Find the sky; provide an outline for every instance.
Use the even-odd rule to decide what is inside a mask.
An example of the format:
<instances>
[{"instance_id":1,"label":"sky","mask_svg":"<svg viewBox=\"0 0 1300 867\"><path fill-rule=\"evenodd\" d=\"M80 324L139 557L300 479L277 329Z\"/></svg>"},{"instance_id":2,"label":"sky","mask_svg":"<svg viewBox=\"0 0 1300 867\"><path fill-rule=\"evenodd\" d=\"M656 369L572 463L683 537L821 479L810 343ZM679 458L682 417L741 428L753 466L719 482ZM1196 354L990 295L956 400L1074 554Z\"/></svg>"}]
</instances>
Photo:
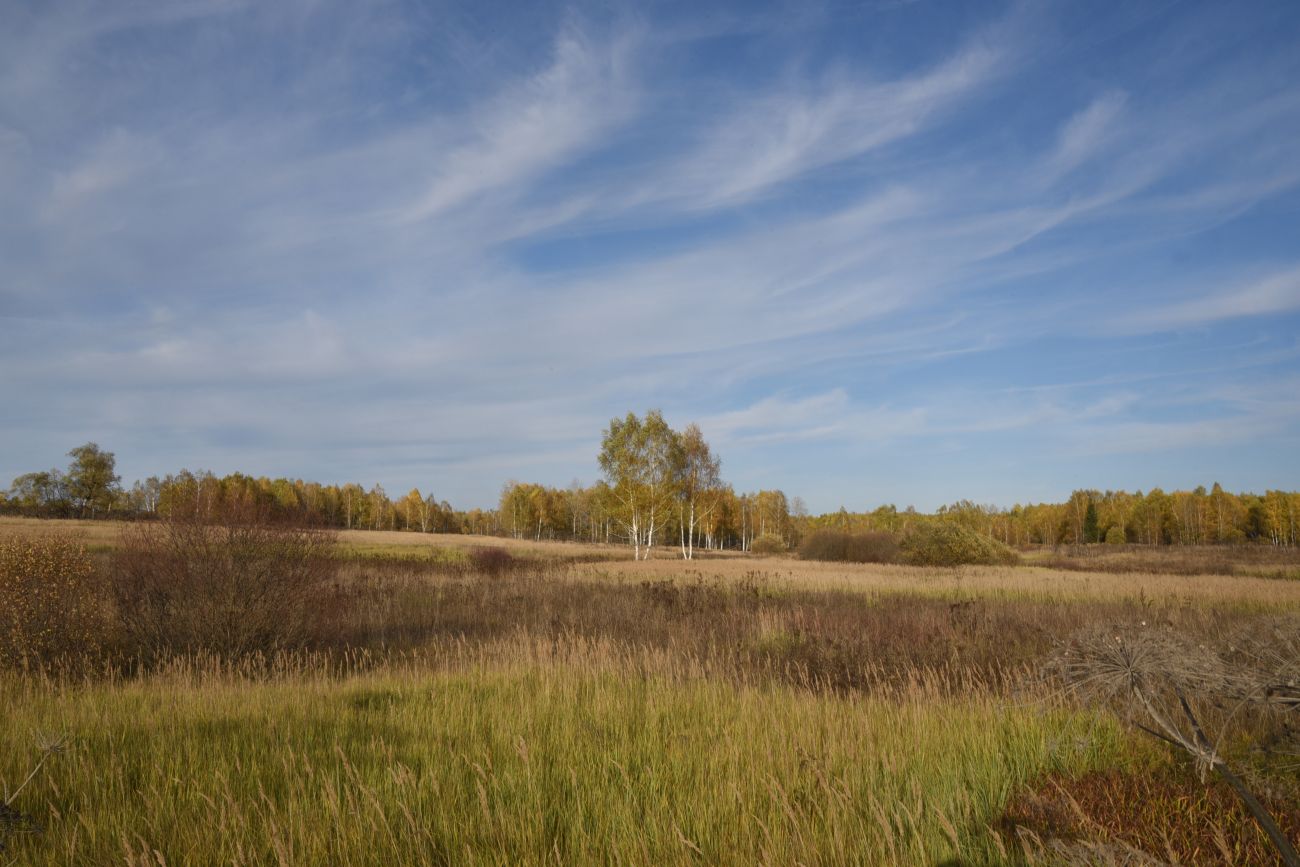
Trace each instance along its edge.
<instances>
[{"instance_id":1,"label":"sky","mask_svg":"<svg viewBox=\"0 0 1300 867\"><path fill-rule=\"evenodd\" d=\"M67 464L66 451L90 440L115 453L124 482L186 468L431 491L461 508L492 506L509 478L558 485L596 480L600 436L612 417L659 408L675 427L698 422L736 489L779 488L817 512L894 503L928 510L961 499L1001 505L1066 499L1072 489L1300 489L1300 3L1278 2L1030 2L550 3L195 0L88 2L0 0L0 486L21 473Z\"/></svg>"}]
</instances>

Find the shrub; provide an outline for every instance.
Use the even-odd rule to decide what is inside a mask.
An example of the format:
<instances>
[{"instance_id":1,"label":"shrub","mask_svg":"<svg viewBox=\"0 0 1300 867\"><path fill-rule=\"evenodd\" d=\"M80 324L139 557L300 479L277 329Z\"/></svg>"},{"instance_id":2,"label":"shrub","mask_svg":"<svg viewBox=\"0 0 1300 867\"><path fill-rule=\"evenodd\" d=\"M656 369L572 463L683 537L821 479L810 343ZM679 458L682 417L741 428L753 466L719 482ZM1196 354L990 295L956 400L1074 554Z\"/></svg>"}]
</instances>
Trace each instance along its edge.
<instances>
[{"instance_id":1,"label":"shrub","mask_svg":"<svg viewBox=\"0 0 1300 867\"><path fill-rule=\"evenodd\" d=\"M492 546L484 546L470 549L468 553L468 560L471 571L483 574L493 578L498 577L516 568L519 562L504 548Z\"/></svg>"},{"instance_id":2,"label":"shrub","mask_svg":"<svg viewBox=\"0 0 1300 867\"><path fill-rule=\"evenodd\" d=\"M940 522L919 525L912 528L905 534L900 544L902 562L912 565L941 566L974 565L1010 565L1019 562L1019 556L1006 545L978 532L954 523Z\"/></svg>"},{"instance_id":3,"label":"shrub","mask_svg":"<svg viewBox=\"0 0 1300 867\"><path fill-rule=\"evenodd\" d=\"M102 595L93 563L82 546L70 539L57 536L14 537L0 542L0 667L25 667L52 661L59 657L81 656L97 649L102 642L106 622Z\"/></svg>"},{"instance_id":4,"label":"shrub","mask_svg":"<svg viewBox=\"0 0 1300 867\"><path fill-rule=\"evenodd\" d=\"M898 541L893 534L886 532L849 533L840 531L822 530L811 534L803 540L799 548L799 556L804 559L839 562L868 563L886 563L896 561L899 551Z\"/></svg>"},{"instance_id":5,"label":"shrub","mask_svg":"<svg viewBox=\"0 0 1300 867\"><path fill-rule=\"evenodd\" d=\"M180 510L163 522L138 525L126 531L109 571L109 586L130 652L146 660L173 653L202 651L234 656L304 643L313 620L314 606L336 569L333 535L292 525L270 523L265 513L238 505L210 518L194 510Z\"/></svg>"},{"instance_id":6,"label":"shrub","mask_svg":"<svg viewBox=\"0 0 1300 867\"><path fill-rule=\"evenodd\" d=\"M783 553L787 550L787 546L784 540L780 536L773 534L763 534L752 540L750 547L750 553L767 555Z\"/></svg>"},{"instance_id":7,"label":"shrub","mask_svg":"<svg viewBox=\"0 0 1300 867\"><path fill-rule=\"evenodd\" d=\"M1126 543L1126 537L1122 528L1116 525L1109 528L1106 532L1104 542L1108 545L1122 545Z\"/></svg>"}]
</instances>

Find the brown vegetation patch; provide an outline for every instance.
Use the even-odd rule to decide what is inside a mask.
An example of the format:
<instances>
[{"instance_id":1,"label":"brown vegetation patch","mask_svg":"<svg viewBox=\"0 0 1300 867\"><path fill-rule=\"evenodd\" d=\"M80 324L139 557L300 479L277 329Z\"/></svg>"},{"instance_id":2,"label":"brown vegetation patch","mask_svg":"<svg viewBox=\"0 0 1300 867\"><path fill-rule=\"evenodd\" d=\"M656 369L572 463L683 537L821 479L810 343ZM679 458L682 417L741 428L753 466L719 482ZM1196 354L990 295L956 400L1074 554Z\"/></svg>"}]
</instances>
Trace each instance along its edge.
<instances>
[{"instance_id":1,"label":"brown vegetation patch","mask_svg":"<svg viewBox=\"0 0 1300 867\"><path fill-rule=\"evenodd\" d=\"M1144 546L1078 545L1053 550L1030 561L1033 565L1072 571L1100 572L1112 574L1131 573L1163 574L1188 576L1203 575L1243 576L1300 579L1300 548L1290 546L1256 545Z\"/></svg>"},{"instance_id":2,"label":"brown vegetation patch","mask_svg":"<svg viewBox=\"0 0 1300 867\"><path fill-rule=\"evenodd\" d=\"M545 640L587 639L655 650L706 663L714 670L741 678L767 677L839 690L866 690L907 681L921 671L941 673L954 689L973 684L1008 687L1021 683L1061 636L1090 624L1155 618L1209 635L1228 633L1243 621L1242 613L1198 606L1156 607L1136 602L1069 603L1023 599L950 599L826 590L797 590L758 571L726 580L695 573L674 579L649 576L639 581L589 578L560 569L510 568L494 575L446 565L434 573L421 562L387 560L348 566L317 605L316 646L409 649L448 640L474 645L516 636Z\"/></svg>"},{"instance_id":3,"label":"brown vegetation patch","mask_svg":"<svg viewBox=\"0 0 1300 867\"><path fill-rule=\"evenodd\" d=\"M1005 839L1080 840L1114 843L1137 849L1177 865L1279 865L1283 863L1265 835L1230 788L1215 778L1204 784L1191 769L1183 766L1165 766L1141 771L1104 770L1087 773L1076 778L1053 776L1033 790L1022 792L1008 805L996 828ZM1276 797L1262 799L1291 839L1300 841L1300 801Z\"/></svg>"},{"instance_id":4,"label":"brown vegetation patch","mask_svg":"<svg viewBox=\"0 0 1300 867\"><path fill-rule=\"evenodd\" d=\"M802 559L835 562L868 563L889 563L897 561L899 554L898 542L894 534L880 531L853 533L830 530L819 530L805 537L799 547L799 555Z\"/></svg>"},{"instance_id":5,"label":"brown vegetation patch","mask_svg":"<svg viewBox=\"0 0 1300 867\"><path fill-rule=\"evenodd\" d=\"M123 651L142 660L198 651L234 656L303 644L311 633L314 605L338 566L332 556L335 542L331 534L267 521L261 513L229 510L226 514L208 517L197 512L131 528L108 563L107 585L118 616Z\"/></svg>"}]
</instances>

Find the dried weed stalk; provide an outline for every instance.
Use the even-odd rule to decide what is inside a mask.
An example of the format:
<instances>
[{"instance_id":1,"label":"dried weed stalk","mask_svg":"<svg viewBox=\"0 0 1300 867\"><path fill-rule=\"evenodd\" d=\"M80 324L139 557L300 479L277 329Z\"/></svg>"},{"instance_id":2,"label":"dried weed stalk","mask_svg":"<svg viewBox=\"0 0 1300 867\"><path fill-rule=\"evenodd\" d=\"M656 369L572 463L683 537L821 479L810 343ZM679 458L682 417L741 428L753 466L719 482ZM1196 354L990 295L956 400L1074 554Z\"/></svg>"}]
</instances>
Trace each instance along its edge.
<instances>
[{"instance_id":1,"label":"dried weed stalk","mask_svg":"<svg viewBox=\"0 0 1300 867\"><path fill-rule=\"evenodd\" d=\"M1094 627L1080 632L1053 656L1048 671L1085 702L1111 707L1139 729L1191 756L1203 779L1213 770L1233 788L1289 867L1300 867L1300 856L1273 817L1223 757L1220 745L1236 720L1249 711L1291 711L1300 706L1300 694L1296 680L1300 663L1300 618L1279 618L1257 622L1241 632L1221 651L1171 629L1154 626ZM1218 719L1218 737L1211 737L1203 720Z\"/></svg>"}]
</instances>

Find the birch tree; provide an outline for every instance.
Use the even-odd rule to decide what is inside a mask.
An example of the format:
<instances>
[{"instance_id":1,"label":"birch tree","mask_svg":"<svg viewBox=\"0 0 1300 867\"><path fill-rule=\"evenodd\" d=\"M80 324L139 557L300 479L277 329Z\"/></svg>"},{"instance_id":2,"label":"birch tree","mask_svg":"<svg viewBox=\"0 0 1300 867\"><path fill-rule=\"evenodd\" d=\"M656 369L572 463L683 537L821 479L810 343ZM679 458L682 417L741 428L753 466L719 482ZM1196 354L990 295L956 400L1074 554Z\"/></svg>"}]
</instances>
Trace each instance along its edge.
<instances>
[{"instance_id":1,"label":"birch tree","mask_svg":"<svg viewBox=\"0 0 1300 867\"><path fill-rule=\"evenodd\" d=\"M713 455L698 426L692 422L679 437L680 459L679 490L680 494L679 524L681 536L681 548L683 559L693 559L696 535L697 517L706 520L717 505L717 500L708 499L708 494L720 487L720 459Z\"/></svg>"},{"instance_id":2,"label":"birch tree","mask_svg":"<svg viewBox=\"0 0 1300 867\"><path fill-rule=\"evenodd\" d=\"M650 410L643 421L631 412L623 419L612 419L603 436L599 464L610 485L612 496L617 506L617 518L626 531L634 552L634 559L648 559L672 499L681 461L681 446L679 437L667 424L658 410Z\"/></svg>"}]
</instances>

